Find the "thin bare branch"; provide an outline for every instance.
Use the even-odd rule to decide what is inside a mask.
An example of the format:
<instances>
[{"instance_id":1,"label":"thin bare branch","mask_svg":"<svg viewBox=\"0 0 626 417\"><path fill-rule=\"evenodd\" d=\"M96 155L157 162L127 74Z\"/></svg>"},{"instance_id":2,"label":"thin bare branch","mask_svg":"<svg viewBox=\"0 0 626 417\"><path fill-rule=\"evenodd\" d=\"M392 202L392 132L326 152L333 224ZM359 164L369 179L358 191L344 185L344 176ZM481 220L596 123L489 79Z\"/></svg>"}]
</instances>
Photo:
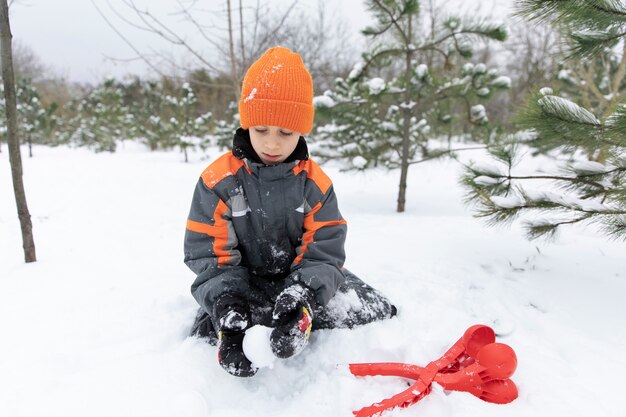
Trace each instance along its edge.
<instances>
[{"instance_id":1,"label":"thin bare branch","mask_svg":"<svg viewBox=\"0 0 626 417\"><path fill-rule=\"evenodd\" d=\"M189 10L183 7L181 11L185 18L189 20L196 28L204 40L205 40L218 49L221 45L212 38L213 37L208 36L204 29L204 26L199 23L193 16L189 11ZM181 0L177 0L177 3L182 6Z\"/></svg>"},{"instance_id":2,"label":"thin bare branch","mask_svg":"<svg viewBox=\"0 0 626 417\"><path fill-rule=\"evenodd\" d=\"M239 0L239 9L240 31L240 40L241 56L242 64L245 65L246 61L245 53L244 40L244 26L243 13L242 0Z\"/></svg>"},{"instance_id":3,"label":"thin bare branch","mask_svg":"<svg viewBox=\"0 0 626 417\"><path fill-rule=\"evenodd\" d=\"M143 26L137 24L128 19L121 13L115 8L113 6L110 1L111 0L106 0L107 3L109 7L117 17L125 23L134 28L143 31L150 33L152 33L153 32L151 28L147 28Z\"/></svg>"},{"instance_id":4,"label":"thin bare branch","mask_svg":"<svg viewBox=\"0 0 626 417\"><path fill-rule=\"evenodd\" d=\"M194 56L203 64L212 70L218 72L221 70L215 66L201 55L197 50L193 48L183 39L148 11L142 11L136 6L133 0L122 0L127 6L131 8L148 27L152 28L154 33L173 44L178 45L183 47ZM169 36L164 32L153 25L155 24L162 28L169 34ZM148 19L154 22L154 24L150 23Z\"/></svg>"},{"instance_id":5,"label":"thin bare branch","mask_svg":"<svg viewBox=\"0 0 626 417\"><path fill-rule=\"evenodd\" d=\"M234 90L238 92L238 80L237 67L235 58L234 47L232 24L231 1L227 0L228 24L228 35L229 53L231 68L231 77L233 84ZM237 94L237 98L239 98L239 94Z\"/></svg>"},{"instance_id":6,"label":"thin bare branch","mask_svg":"<svg viewBox=\"0 0 626 417\"><path fill-rule=\"evenodd\" d=\"M158 74L162 76L166 76L162 72L135 47L133 43L124 36L110 21L103 12L99 9L94 0L91 0L91 2L94 7L110 28L136 53L139 58L143 61L152 69Z\"/></svg>"}]
</instances>

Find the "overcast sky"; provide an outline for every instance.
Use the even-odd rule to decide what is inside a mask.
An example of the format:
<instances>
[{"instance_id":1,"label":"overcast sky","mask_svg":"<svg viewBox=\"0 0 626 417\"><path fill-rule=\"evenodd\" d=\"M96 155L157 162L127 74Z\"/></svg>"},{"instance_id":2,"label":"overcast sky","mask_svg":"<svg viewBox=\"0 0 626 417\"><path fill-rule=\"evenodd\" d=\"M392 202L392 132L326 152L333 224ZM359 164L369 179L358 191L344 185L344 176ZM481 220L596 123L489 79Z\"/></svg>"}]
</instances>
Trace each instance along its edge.
<instances>
[{"instance_id":1,"label":"overcast sky","mask_svg":"<svg viewBox=\"0 0 626 417\"><path fill-rule=\"evenodd\" d=\"M144 53L152 51L165 51L181 61L190 59L179 47L175 47L152 34L135 29L128 25L115 12L137 21L124 4L123 0L56 0L18 0L11 6L11 23L14 40L31 48L43 63L51 67L54 72L71 80L94 83L109 75L118 77L128 73L145 73L148 67L140 61L128 62L118 62L107 58L130 59L136 56L132 49L120 38L97 11L96 6ZM208 53L210 46L201 39L190 23L185 21L177 12L180 8L177 0L135 0L136 4L162 19L168 26L187 37L192 44ZM358 47L360 39L359 30L368 24L370 18L362 0L324 0L329 10L345 23L355 39L354 47ZM438 0L437 3L445 5L446 12L454 13L464 11L495 15L502 20L509 12L511 0ZM223 0L197 0L196 9L199 16L219 16L219 11L224 9ZM273 8L285 7L293 1L287 0L265 0ZM299 7L315 10L317 2L309 0L300 0ZM256 1L244 0L244 5L255 5ZM218 18L217 23L226 26L226 22ZM183 4L189 4L191 0L178 0ZM238 1L232 1L232 5L237 5Z\"/></svg>"}]
</instances>

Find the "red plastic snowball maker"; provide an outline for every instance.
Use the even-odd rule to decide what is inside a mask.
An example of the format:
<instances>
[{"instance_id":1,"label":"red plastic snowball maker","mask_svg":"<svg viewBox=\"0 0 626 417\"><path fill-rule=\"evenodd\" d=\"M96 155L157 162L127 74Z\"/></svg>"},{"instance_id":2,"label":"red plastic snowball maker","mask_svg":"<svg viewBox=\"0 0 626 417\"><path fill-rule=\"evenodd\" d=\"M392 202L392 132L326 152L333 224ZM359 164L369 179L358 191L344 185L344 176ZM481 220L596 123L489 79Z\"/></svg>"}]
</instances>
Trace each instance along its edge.
<instances>
[{"instance_id":1,"label":"red plastic snowball maker","mask_svg":"<svg viewBox=\"0 0 626 417\"><path fill-rule=\"evenodd\" d=\"M394 396L353 412L356 417L368 417L395 407L407 407L416 403L430 393L433 381L439 383L444 389L468 392L485 401L500 404L506 404L517 398L518 392L516 385L509 378L514 372L517 366L517 358L512 348L505 344L495 342L495 332L490 327L483 325L474 325L465 331L464 335L440 358L423 367L401 363L370 363L349 365L351 373L356 376L396 376L414 380L414 384L404 391Z\"/></svg>"}]
</instances>

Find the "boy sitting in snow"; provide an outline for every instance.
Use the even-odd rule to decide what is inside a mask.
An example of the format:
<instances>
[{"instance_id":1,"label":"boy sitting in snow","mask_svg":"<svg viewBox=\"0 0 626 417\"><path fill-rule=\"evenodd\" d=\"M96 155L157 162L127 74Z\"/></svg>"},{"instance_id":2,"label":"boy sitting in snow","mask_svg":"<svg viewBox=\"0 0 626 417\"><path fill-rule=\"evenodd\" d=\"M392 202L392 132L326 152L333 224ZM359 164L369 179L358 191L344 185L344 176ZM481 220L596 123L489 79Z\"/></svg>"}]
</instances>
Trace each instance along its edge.
<instances>
[{"instance_id":1,"label":"boy sitting in snow","mask_svg":"<svg viewBox=\"0 0 626 417\"><path fill-rule=\"evenodd\" d=\"M343 267L345 257L344 248L347 226L339 211L331 180L309 156L304 135L311 131L314 116L312 79L298 54L282 47L273 47L250 67L244 79L239 107L241 128L235 132L232 151L220 157L204 170L196 186L188 219L185 240L185 262L197 275L190 291L201 307L192 329L192 334L218 341L218 361L225 370L234 376L253 376L258 369L244 356L242 344L246 329L257 324L273 327L270 337L272 351L278 358L287 358L297 354L306 346L311 330L327 328L348 328L393 316L397 310L385 297Z\"/></svg>"}]
</instances>

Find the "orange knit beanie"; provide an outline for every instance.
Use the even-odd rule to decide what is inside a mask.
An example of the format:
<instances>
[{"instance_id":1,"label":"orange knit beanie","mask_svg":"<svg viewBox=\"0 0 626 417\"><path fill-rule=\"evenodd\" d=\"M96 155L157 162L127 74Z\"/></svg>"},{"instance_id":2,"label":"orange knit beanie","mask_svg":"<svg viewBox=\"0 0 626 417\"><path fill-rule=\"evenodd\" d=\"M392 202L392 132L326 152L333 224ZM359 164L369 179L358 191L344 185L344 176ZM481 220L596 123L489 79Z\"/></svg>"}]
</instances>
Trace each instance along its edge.
<instances>
[{"instance_id":1,"label":"orange knit beanie","mask_svg":"<svg viewBox=\"0 0 626 417\"><path fill-rule=\"evenodd\" d=\"M311 76L305 67L300 56L286 48L277 46L269 49L249 68L244 78L239 106L240 122L242 128L247 129L251 126L278 126L305 134L309 133L312 129L314 116L313 97L313 84Z\"/></svg>"}]
</instances>

